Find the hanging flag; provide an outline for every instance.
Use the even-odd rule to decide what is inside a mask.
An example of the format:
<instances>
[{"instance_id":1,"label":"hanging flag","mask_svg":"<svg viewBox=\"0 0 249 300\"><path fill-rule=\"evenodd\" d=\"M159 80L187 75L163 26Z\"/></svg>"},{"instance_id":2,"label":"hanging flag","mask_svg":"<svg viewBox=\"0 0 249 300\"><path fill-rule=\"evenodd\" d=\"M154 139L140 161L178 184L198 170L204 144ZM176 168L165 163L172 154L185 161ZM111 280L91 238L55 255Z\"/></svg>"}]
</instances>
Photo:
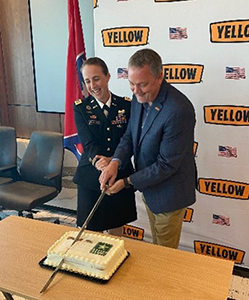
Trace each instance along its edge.
<instances>
[{"instance_id":1,"label":"hanging flag","mask_svg":"<svg viewBox=\"0 0 249 300\"><path fill-rule=\"evenodd\" d=\"M79 161L83 150L79 139L74 121L73 105L74 101L78 99L82 99L85 92L83 78L80 69L83 63L86 59L86 55L83 34L78 0L68 0L68 50L67 59L66 82L65 114L64 127L64 147L73 152L76 156Z\"/></svg>"}]
</instances>

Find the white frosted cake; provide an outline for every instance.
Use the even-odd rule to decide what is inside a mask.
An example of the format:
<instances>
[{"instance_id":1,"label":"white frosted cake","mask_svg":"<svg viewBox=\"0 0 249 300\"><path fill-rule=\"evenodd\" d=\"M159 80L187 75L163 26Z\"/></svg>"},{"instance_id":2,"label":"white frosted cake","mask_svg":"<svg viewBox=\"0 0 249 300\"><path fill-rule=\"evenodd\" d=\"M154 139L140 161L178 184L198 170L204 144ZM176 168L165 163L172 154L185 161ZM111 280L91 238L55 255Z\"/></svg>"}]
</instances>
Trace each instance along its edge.
<instances>
[{"instance_id":1,"label":"white frosted cake","mask_svg":"<svg viewBox=\"0 0 249 300\"><path fill-rule=\"evenodd\" d=\"M83 233L79 240L69 249L78 233L77 231L68 231L47 250L47 257L43 263L45 265L56 267L64 257L65 261L62 266L61 269L101 279L108 280L127 256L127 252L124 247L124 241L107 235L102 235L88 232Z\"/></svg>"}]
</instances>

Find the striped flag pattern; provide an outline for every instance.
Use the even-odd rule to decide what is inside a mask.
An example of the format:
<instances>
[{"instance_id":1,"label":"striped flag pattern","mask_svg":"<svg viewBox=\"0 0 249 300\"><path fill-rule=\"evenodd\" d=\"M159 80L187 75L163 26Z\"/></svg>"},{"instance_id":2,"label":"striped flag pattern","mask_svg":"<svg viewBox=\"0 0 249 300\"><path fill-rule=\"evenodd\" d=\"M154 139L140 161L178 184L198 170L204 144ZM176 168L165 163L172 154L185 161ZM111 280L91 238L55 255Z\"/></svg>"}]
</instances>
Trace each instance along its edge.
<instances>
[{"instance_id":1,"label":"striped flag pattern","mask_svg":"<svg viewBox=\"0 0 249 300\"><path fill-rule=\"evenodd\" d=\"M85 93L83 78L80 70L83 63L86 58L86 54L81 21L79 6L78 0L68 0L68 50L67 59L66 82L65 116L64 125L64 147L69 150L73 152L76 156L78 160L80 159L83 149L79 139L74 121L73 106L74 101L82 98Z\"/></svg>"}]
</instances>

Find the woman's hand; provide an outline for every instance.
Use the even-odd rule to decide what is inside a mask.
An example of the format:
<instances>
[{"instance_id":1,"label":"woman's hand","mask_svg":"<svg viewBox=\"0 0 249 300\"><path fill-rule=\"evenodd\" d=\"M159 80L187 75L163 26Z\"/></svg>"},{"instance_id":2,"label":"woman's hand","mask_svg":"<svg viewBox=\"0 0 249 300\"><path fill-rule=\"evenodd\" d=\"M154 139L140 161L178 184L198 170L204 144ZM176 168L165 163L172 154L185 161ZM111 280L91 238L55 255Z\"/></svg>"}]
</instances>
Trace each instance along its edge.
<instances>
[{"instance_id":1,"label":"woman's hand","mask_svg":"<svg viewBox=\"0 0 249 300\"><path fill-rule=\"evenodd\" d=\"M101 191L102 189L102 192L107 184L110 188L113 184L114 185L117 175L118 174L119 162L115 160L116 161L111 161L110 163L100 175L99 180L101 186L100 187Z\"/></svg>"},{"instance_id":2,"label":"woman's hand","mask_svg":"<svg viewBox=\"0 0 249 300\"><path fill-rule=\"evenodd\" d=\"M96 155L95 158L97 160L95 164L95 166L99 171L103 171L109 164L112 158L111 157L107 157L100 155Z\"/></svg>"},{"instance_id":3,"label":"woman's hand","mask_svg":"<svg viewBox=\"0 0 249 300\"><path fill-rule=\"evenodd\" d=\"M119 179L121 180L117 180L112 186L108 188L106 194L111 195L115 194L122 190L125 187L123 179Z\"/></svg>"}]
</instances>

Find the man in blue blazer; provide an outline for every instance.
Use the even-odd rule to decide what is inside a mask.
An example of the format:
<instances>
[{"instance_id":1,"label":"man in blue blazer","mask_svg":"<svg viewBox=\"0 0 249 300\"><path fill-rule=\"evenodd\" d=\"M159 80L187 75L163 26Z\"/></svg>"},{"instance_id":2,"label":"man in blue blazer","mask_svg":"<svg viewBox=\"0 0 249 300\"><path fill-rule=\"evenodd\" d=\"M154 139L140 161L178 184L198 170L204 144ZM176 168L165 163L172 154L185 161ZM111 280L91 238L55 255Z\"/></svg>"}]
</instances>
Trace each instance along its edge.
<instances>
[{"instance_id":1,"label":"man in blue blazer","mask_svg":"<svg viewBox=\"0 0 249 300\"><path fill-rule=\"evenodd\" d=\"M196 175L195 160L193 150L194 140L195 112L193 106L186 96L163 79L162 64L161 57L154 51L150 49L142 49L133 54L128 63L128 76L130 87L133 93L133 97L131 109L131 114L128 127L115 152L111 163L101 174L100 179L102 190L107 181L109 185L109 193L113 194L130 185L142 192L150 223L154 243L174 248L178 247L183 219L186 207L195 202L195 191ZM118 170L124 168L133 155L136 172L129 177L115 181Z\"/></svg>"}]
</instances>

